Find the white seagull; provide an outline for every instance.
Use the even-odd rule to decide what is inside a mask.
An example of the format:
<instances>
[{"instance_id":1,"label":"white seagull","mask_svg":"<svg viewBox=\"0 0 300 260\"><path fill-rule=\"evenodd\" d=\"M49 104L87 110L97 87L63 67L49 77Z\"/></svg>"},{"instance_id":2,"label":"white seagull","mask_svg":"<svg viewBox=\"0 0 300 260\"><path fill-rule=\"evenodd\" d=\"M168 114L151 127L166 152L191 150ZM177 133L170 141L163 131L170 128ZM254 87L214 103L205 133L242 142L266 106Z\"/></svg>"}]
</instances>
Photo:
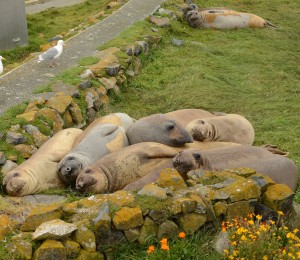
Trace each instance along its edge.
<instances>
[{"instance_id":1,"label":"white seagull","mask_svg":"<svg viewBox=\"0 0 300 260\"><path fill-rule=\"evenodd\" d=\"M59 40L57 43L57 45L53 47L48 49L48 50L43 53L39 55L39 57L37 61L38 63L43 61L46 60L50 61L50 62L58 58L62 54L63 50L63 46L65 45L63 40ZM51 63L49 66L53 66Z\"/></svg>"},{"instance_id":2,"label":"white seagull","mask_svg":"<svg viewBox=\"0 0 300 260\"><path fill-rule=\"evenodd\" d=\"M0 56L0 76L3 72L3 65L2 60L6 60L4 57Z\"/></svg>"}]
</instances>

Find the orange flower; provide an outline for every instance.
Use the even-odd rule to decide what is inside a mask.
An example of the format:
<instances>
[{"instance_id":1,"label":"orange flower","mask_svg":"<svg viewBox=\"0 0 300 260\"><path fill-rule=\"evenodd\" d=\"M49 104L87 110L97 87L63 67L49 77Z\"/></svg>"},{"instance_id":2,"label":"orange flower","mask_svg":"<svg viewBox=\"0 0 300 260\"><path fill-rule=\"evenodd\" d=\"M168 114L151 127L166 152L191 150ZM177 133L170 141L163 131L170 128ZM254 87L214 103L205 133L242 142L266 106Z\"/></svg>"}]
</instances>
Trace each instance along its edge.
<instances>
[{"instance_id":1,"label":"orange flower","mask_svg":"<svg viewBox=\"0 0 300 260\"><path fill-rule=\"evenodd\" d=\"M167 240L168 242L167 238L164 238L160 241L162 245L167 245Z\"/></svg>"},{"instance_id":2,"label":"orange flower","mask_svg":"<svg viewBox=\"0 0 300 260\"><path fill-rule=\"evenodd\" d=\"M150 245L147 251L148 254L150 254L154 252L155 251L155 247L152 245L151 247Z\"/></svg>"},{"instance_id":3,"label":"orange flower","mask_svg":"<svg viewBox=\"0 0 300 260\"><path fill-rule=\"evenodd\" d=\"M163 250L169 251L170 250L168 245L166 244L162 244L161 247L162 251Z\"/></svg>"},{"instance_id":4,"label":"orange flower","mask_svg":"<svg viewBox=\"0 0 300 260\"><path fill-rule=\"evenodd\" d=\"M226 232L226 228L227 230L225 222L223 221L221 225L222 232Z\"/></svg>"},{"instance_id":5,"label":"orange flower","mask_svg":"<svg viewBox=\"0 0 300 260\"><path fill-rule=\"evenodd\" d=\"M185 239L186 235L184 232L180 232L178 235L178 237L183 239L184 237Z\"/></svg>"}]
</instances>

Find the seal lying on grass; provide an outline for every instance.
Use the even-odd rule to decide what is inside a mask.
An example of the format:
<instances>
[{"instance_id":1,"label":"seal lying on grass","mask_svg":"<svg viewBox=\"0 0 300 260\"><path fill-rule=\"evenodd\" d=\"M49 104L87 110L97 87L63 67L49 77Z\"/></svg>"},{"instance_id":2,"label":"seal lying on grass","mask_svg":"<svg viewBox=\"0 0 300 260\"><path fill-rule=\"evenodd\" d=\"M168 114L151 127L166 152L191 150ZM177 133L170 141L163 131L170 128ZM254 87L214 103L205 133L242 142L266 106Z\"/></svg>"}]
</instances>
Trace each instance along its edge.
<instances>
[{"instance_id":1,"label":"seal lying on grass","mask_svg":"<svg viewBox=\"0 0 300 260\"><path fill-rule=\"evenodd\" d=\"M74 128L69 128L60 131L57 133L40 147L29 159L11 171L6 174L3 180L3 184L4 188L9 195L16 196L22 196L31 194L35 194L50 188L56 188L64 186L58 175L57 169L58 163L73 147L75 140L82 132L82 130Z\"/></svg>"},{"instance_id":2,"label":"seal lying on grass","mask_svg":"<svg viewBox=\"0 0 300 260\"><path fill-rule=\"evenodd\" d=\"M87 166L92 164L100 158L107 154L121 149L129 144L125 132L128 127L135 121L127 115L121 113L117 113L99 118L92 123L79 137L74 148L59 162L58 169L59 175L64 182L68 185L75 186L77 176L82 169Z\"/></svg>"}]
</instances>

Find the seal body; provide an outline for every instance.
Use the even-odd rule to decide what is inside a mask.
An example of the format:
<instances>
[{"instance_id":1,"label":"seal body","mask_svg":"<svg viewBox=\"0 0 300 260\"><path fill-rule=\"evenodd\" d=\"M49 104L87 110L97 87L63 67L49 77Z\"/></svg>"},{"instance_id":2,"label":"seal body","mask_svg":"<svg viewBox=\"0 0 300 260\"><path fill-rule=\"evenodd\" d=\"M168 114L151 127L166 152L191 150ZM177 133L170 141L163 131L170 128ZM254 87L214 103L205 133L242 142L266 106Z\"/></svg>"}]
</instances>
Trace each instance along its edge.
<instances>
[{"instance_id":1,"label":"seal body","mask_svg":"<svg viewBox=\"0 0 300 260\"><path fill-rule=\"evenodd\" d=\"M179 109L181 110L177 110L170 112L166 113L165 115L171 119L174 120L179 123L186 127L187 124L196 119L208 118L217 116L216 114L200 109Z\"/></svg>"},{"instance_id":2,"label":"seal body","mask_svg":"<svg viewBox=\"0 0 300 260\"><path fill-rule=\"evenodd\" d=\"M74 128L69 128L60 131L57 133L41 146L30 158L14 169L6 174L3 180L3 184L4 188L9 195L16 196L22 196L31 194L35 194L50 188L56 188L64 186L57 172L58 163L73 147L75 140L82 132L82 130Z\"/></svg>"},{"instance_id":3,"label":"seal body","mask_svg":"<svg viewBox=\"0 0 300 260\"><path fill-rule=\"evenodd\" d=\"M181 146L187 143L191 143L193 139L191 136L180 123L175 120L172 120L169 116L162 114L155 114L140 119L130 126L126 132L130 145L142 142L155 142L164 144L170 146Z\"/></svg>"},{"instance_id":4,"label":"seal body","mask_svg":"<svg viewBox=\"0 0 300 260\"><path fill-rule=\"evenodd\" d=\"M223 116L193 120L186 127L187 131L191 134L194 140L206 142L218 141L221 142L232 142L251 145L253 144L255 135L253 126L246 118L240 115L234 114L227 114Z\"/></svg>"},{"instance_id":5,"label":"seal body","mask_svg":"<svg viewBox=\"0 0 300 260\"><path fill-rule=\"evenodd\" d=\"M232 168L245 167L253 168L259 173L269 176L274 182L278 183L285 184L293 190L296 190L298 179L298 170L294 162L283 156L274 154L263 148L246 145L237 145L234 146L205 150L198 150L198 155L202 158L204 170L220 170ZM185 170L188 171L188 163L194 159L192 157L188 157L189 153L180 153L174 158L173 162L175 169L179 169L186 163ZM195 148L192 153L196 153Z\"/></svg>"},{"instance_id":6,"label":"seal body","mask_svg":"<svg viewBox=\"0 0 300 260\"><path fill-rule=\"evenodd\" d=\"M92 164L100 158L109 153L119 150L128 145L128 141L125 133L126 129L135 121L126 114L116 113L118 114L113 114L99 118L92 123L78 138L75 143L75 147L59 162L58 169L59 175L64 182L69 185L75 186L77 176L82 169L87 166Z\"/></svg>"},{"instance_id":7,"label":"seal body","mask_svg":"<svg viewBox=\"0 0 300 260\"><path fill-rule=\"evenodd\" d=\"M192 10L188 11L186 15L189 25L194 28L201 28L222 29L226 29L249 28L260 28L268 26L275 26L264 19L254 14L238 12L231 10L221 10L217 12L203 11Z\"/></svg>"}]
</instances>

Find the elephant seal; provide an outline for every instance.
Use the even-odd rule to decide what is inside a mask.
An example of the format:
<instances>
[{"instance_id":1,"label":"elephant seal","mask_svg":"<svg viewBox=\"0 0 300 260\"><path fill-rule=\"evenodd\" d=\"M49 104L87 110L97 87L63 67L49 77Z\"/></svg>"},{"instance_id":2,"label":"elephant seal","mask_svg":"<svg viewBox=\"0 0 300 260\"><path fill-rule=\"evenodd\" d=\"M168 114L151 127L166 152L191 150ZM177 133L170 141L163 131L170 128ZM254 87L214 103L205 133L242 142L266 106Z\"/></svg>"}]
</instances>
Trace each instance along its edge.
<instances>
[{"instance_id":1,"label":"elephant seal","mask_svg":"<svg viewBox=\"0 0 300 260\"><path fill-rule=\"evenodd\" d=\"M198 28L225 29L249 28L275 27L274 25L262 18L254 14L237 12L232 10L225 10L217 12L191 10L187 12L186 16L189 25L194 28Z\"/></svg>"},{"instance_id":2,"label":"elephant seal","mask_svg":"<svg viewBox=\"0 0 300 260\"><path fill-rule=\"evenodd\" d=\"M178 153L178 155L174 157L173 162L174 168L179 170L183 168L187 171L189 171L189 165L193 164L194 157L197 152L202 159L203 170L219 170L242 167L249 167L254 169L260 173L269 176L274 182L288 185L294 192L296 188L298 180L298 170L294 162L283 156L274 154L263 148L246 145L237 145L233 146L213 149L206 150L202 150L191 148L191 152L187 150Z\"/></svg>"},{"instance_id":3,"label":"elephant seal","mask_svg":"<svg viewBox=\"0 0 300 260\"><path fill-rule=\"evenodd\" d=\"M208 118L217 116L221 114L222 115L226 113L222 113L216 112L218 113L213 113L200 109L179 109L181 110L176 110L171 112L165 113L166 116L175 121L183 125L184 127L193 120L197 119Z\"/></svg>"},{"instance_id":4,"label":"elephant seal","mask_svg":"<svg viewBox=\"0 0 300 260\"><path fill-rule=\"evenodd\" d=\"M16 196L22 196L31 194L35 194L50 188L56 188L64 186L58 175L57 170L58 162L72 149L76 137L82 133L82 129L69 128L60 131L57 133L46 142L27 160L5 175L3 182L4 188L9 195Z\"/></svg>"},{"instance_id":5,"label":"elephant seal","mask_svg":"<svg viewBox=\"0 0 300 260\"><path fill-rule=\"evenodd\" d=\"M187 143L191 143L193 139L190 134L186 131L182 125L166 115L162 114L154 114L149 116L141 118L131 125L126 132L130 145L142 142L155 142L164 144L170 146L181 146Z\"/></svg>"},{"instance_id":6,"label":"elephant seal","mask_svg":"<svg viewBox=\"0 0 300 260\"><path fill-rule=\"evenodd\" d=\"M107 154L121 149L129 145L125 131L119 126L111 124L105 124L101 125L97 125L82 139L80 143L67 154L60 162L58 166L58 171L59 175L63 181L65 183L72 186L75 186L77 176L82 169L87 166L92 164L100 158Z\"/></svg>"},{"instance_id":7,"label":"elephant seal","mask_svg":"<svg viewBox=\"0 0 300 260\"><path fill-rule=\"evenodd\" d=\"M196 4L190 3L186 7L182 9L183 14L183 18L186 19L187 19L187 14L188 12L193 10L198 11L206 11L212 13L219 13L225 10L232 10L225 7L213 7L203 8L199 8Z\"/></svg>"},{"instance_id":8,"label":"elephant seal","mask_svg":"<svg viewBox=\"0 0 300 260\"><path fill-rule=\"evenodd\" d=\"M254 133L254 129L251 123L244 117L240 115L234 114L225 114L227 115L209 118L199 119L191 121L186 127L186 129L192 136L194 140L206 142L216 141L223 142L234 142L236 143L252 145L254 141L255 134Z\"/></svg>"}]
</instances>

